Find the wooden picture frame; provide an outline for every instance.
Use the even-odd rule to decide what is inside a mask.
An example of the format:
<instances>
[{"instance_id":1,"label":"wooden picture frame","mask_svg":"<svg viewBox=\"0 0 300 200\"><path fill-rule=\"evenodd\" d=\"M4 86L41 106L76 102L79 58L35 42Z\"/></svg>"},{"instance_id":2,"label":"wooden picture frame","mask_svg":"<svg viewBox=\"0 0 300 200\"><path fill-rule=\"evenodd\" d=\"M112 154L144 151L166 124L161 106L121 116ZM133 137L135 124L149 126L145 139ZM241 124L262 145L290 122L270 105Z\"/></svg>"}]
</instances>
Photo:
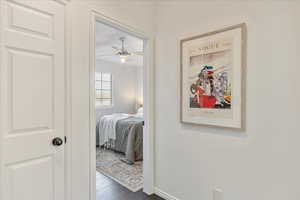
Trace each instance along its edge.
<instances>
[{"instance_id":1,"label":"wooden picture frame","mask_svg":"<svg viewBox=\"0 0 300 200\"><path fill-rule=\"evenodd\" d=\"M200 35L187 38L180 40L180 119L181 123L238 129L244 129L245 125L244 121L245 115L245 79L246 57L246 24L243 23Z\"/></svg>"}]
</instances>

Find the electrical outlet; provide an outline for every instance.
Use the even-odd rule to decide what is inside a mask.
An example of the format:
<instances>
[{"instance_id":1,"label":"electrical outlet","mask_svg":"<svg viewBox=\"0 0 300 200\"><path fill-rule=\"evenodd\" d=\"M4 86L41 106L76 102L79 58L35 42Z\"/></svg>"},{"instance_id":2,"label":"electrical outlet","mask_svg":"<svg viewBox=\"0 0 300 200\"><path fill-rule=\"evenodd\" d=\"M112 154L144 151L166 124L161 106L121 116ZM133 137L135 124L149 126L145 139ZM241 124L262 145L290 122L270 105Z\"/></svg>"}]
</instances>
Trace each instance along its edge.
<instances>
[{"instance_id":1,"label":"electrical outlet","mask_svg":"<svg viewBox=\"0 0 300 200\"><path fill-rule=\"evenodd\" d=\"M223 200L223 191L219 188L214 188L213 193L213 200Z\"/></svg>"}]
</instances>

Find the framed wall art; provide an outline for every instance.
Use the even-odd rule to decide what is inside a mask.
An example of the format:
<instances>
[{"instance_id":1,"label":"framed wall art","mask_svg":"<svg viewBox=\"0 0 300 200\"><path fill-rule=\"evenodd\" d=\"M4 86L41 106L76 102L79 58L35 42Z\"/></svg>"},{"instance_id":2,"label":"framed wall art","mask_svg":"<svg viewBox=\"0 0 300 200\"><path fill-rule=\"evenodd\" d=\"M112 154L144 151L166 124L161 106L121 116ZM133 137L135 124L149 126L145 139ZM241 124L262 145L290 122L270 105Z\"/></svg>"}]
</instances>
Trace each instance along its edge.
<instances>
[{"instance_id":1,"label":"framed wall art","mask_svg":"<svg viewBox=\"0 0 300 200\"><path fill-rule=\"evenodd\" d=\"M246 58L246 24L240 24L231 27L180 40L181 96L181 122L195 124L240 129L244 129L244 97L245 91L244 82L244 78Z\"/></svg>"}]
</instances>

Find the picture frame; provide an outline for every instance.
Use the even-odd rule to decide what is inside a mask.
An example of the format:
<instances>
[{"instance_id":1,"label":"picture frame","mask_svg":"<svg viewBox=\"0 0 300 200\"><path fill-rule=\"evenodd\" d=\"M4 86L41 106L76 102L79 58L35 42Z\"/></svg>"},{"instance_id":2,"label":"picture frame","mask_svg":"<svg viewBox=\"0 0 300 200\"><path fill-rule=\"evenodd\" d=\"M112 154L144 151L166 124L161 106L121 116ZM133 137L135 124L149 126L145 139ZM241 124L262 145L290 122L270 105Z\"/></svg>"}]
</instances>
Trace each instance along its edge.
<instances>
[{"instance_id":1,"label":"picture frame","mask_svg":"<svg viewBox=\"0 0 300 200\"><path fill-rule=\"evenodd\" d=\"M241 130L245 128L245 82L246 54L246 44L247 40L246 23L239 24L218 30L180 40L180 119L181 123L236 129Z\"/></svg>"}]
</instances>

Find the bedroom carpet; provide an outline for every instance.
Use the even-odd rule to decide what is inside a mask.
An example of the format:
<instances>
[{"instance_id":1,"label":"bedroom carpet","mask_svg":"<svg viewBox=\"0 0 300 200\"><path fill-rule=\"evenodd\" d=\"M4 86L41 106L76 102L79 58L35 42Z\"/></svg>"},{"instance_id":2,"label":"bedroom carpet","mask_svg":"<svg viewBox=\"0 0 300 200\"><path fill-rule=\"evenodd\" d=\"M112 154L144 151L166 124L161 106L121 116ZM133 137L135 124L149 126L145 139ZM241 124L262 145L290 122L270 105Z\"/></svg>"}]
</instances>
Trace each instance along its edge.
<instances>
[{"instance_id":1,"label":"bedroom carpet","mask_svg":"<svg viewBox=\"0 0 300 200\"><path fill-rule=\"evenodd\" d=\"M165 199L159 197L156 195L150 195L150 196L146 194L141 190L137 192L133 192L124 187L106 176L105 176L98 172L96 172L96 177L97 183L96 190L96 200L163 200Z\"/></svg>"},{"instance_id":2,"label":"bedroom carpet","mask_svg":"<svg viewBox=\"0 0 300 200\"><path fill-rule=\"evenodd\" d=\"M96 167L97 171L112 179L128 189L133 192L135 192L139 190L143 187L143 179L142 162L137 162L133 165L129 165L122 161L120 160L125 157L124 156L124 155L108 150L100 149L102 148L97 148L97 158Z\"/></svg>"}]
</instances>

